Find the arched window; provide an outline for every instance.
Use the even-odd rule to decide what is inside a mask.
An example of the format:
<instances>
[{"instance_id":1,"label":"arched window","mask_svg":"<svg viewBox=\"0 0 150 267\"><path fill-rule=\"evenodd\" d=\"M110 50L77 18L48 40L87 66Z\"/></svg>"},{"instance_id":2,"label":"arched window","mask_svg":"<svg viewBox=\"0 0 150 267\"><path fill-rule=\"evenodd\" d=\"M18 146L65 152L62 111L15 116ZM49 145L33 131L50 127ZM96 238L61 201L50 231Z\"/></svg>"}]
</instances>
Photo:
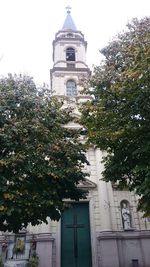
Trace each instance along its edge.
<instances>
[{"instance_id":1,"label":"arched window","mask_svg":"<svg viewBox=\"0 0 150 267\"><path fill-rule=\"evenodd\" d=\"M128 201L126 200L122 200L120 204L121 208L121 214L123 227L126 231L127 230L132 228L131 216L130 205Z\"/></svg>"},{"instance_id":2,"label":"arched window","mask_svg":"<svg viewBox=\"0 0 150 267\"><path fill-rule=\"evenodd\" d=\"M66 90L67 96L70 96L75 97L77 95L77 91L76 84L74 80L68 80L66 86Z\"/></svg>"},{"instance_id":3,"label":"arched window","mask_svg":"<svg viewBox=\"0 0 150 267\"><path fill-rule=\"evenodd\" d=\"M75 49L71 47L70 47L66 49L66 61L75 61Z\"/></svg>"}]
</instances>

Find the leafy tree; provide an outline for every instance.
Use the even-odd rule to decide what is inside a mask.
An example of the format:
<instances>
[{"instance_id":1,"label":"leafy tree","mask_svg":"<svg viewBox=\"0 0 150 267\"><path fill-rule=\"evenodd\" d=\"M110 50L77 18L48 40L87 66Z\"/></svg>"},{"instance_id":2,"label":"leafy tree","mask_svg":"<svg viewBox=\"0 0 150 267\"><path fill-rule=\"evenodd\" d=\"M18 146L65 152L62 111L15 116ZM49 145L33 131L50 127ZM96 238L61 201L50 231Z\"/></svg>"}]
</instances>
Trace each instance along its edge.
<instances>
[{"instance_id":1,"label":"leafy tree","mask_svg":"<svg viewBox=\"0 0 150 267\"><path fill-rule=\"evenodd\" d=\"M107 151L107 156L104 158L105 170L103 174L105 181L118 182L121 188L128 186L129 190L134 190L139 196L139 209L143 211L147 217L150 213L150 18L148 17L141 20L135 19L128 25L127 31L120 34L101 51L104 58L100 66L96 67L92 77L85 87L85 93L92 96L92 101L88 101L82 108L82 117L81 122L88 130L89 143L91 142L101 149Z\"/></svg>"},{"instance_id":2,"label":"leafy tree","mask_svg":"<svg viewBox=\"0 0 150 267\"><path fill-rule=\"evenodd\" d=\"M26 227L30 222L33 225L46 221L47 216L54 220L58 220L62 211L64 210L65 206L63 199L72 199L76 200L86 197L86 193L77 187L78 183L84 179L86 174L82 172L82 168L86 160L84 151L84 147L79 140L79 131L65 126L73 119L70 111L62 109L62 104L55 100L49 97L46 88L37 88L33 81L33 79L27 76L14 76L10 75L0 80L0 169L0 230L4 231L7 230L17 232L22 226Z\"/></svg>"}]
</instances>

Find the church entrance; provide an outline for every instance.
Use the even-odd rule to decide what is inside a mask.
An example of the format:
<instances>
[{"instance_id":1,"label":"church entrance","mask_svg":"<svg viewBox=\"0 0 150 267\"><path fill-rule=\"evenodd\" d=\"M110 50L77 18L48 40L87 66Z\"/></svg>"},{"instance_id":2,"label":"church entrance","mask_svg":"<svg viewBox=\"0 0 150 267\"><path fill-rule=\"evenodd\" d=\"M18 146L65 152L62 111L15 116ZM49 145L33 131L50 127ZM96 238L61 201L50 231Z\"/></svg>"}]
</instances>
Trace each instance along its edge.
<instances>
[{"instance_id":1,"label":"church entrance","mask_svg":"<svg viewBox=\"0 0 150 267\"><path fill-rule=\"evenodd\" d=\"M71 207L62 214L61 223L61 267L92 267L91 254L91 242L90 233L89 212L89 204L87 203L73 203Z\"/></svg>"}]
</instances>

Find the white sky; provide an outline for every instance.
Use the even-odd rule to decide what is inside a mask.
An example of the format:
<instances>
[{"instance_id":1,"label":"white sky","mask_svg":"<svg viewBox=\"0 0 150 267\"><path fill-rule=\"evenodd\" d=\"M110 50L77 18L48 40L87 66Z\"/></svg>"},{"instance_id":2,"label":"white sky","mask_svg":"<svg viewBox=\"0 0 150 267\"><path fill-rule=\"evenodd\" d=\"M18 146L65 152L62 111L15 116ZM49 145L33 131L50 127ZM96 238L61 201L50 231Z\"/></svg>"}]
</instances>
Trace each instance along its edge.
<instances>
[{"instance_id":1,"label":"white sky","mask_svg":"<svg viewBox=\"0 0 150 267\"><path fill-rule=\"evenodd\" d=\"M72 8L71 14L78 30L82 31L88 43L87 58L87 62L91 68L93 64L96 65L100 62L100 56L99 49L103 48L118 32L123 30L128 21L135 17L139 18L150 15L150 0L77 0L0 0L0 75L7 75L7 73L27 73L32 76L33 76L36 83L41 84L45 82L49 85L49 69L52 68L52 42L55 36L55 33L62 28L66 15L65 7L69 4Z\"/></svg>"}]
</instances>

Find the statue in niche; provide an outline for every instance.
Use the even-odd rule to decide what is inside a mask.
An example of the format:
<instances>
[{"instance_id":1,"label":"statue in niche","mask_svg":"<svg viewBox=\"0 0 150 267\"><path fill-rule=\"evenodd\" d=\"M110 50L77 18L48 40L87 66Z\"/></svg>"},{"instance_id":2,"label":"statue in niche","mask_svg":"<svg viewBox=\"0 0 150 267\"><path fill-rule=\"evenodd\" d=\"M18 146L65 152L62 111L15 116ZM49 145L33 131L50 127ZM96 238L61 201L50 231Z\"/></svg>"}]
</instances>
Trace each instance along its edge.
<instances>
[{"instance_id":1,"label":"statue in niche","mask_svg":"<svg viewBox=\"0 0 150 267\"><path fill-rule=\"evenodd\" d=\"M122 206L121 208L121 212L123 224L123 228L126 230L127 229L131 229L131 214L126 202L123 202L121 206Z\"/></svg>"}]
</instances>

